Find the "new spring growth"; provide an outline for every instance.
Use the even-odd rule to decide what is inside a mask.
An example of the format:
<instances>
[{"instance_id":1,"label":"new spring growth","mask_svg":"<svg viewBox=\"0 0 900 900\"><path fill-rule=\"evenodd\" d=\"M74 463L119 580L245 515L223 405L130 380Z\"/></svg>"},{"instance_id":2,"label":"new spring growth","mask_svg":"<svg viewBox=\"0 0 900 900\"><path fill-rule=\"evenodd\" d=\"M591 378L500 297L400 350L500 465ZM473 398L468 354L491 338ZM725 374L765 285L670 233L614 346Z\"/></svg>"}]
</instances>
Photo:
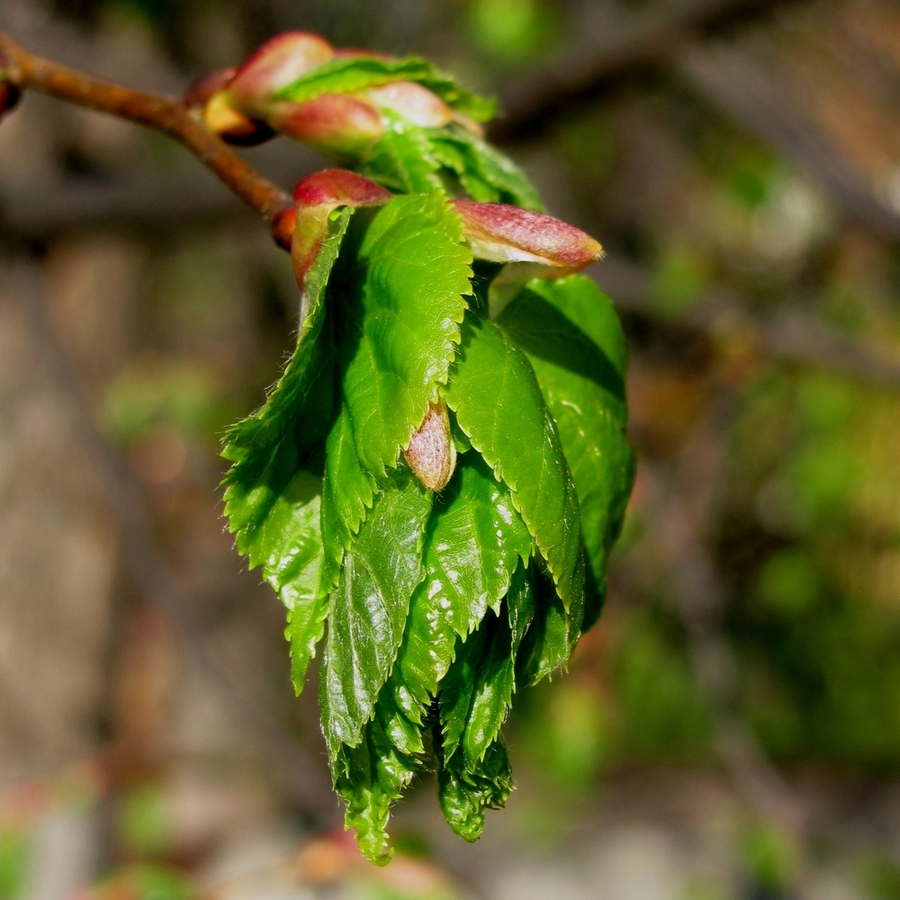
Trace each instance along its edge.
<instances>
[{"instance_id":1,"label":"new spring growth","mask_svg":"<svg viewBox=\"0 0 900 900\"><path fill-rule=\"evenodd\" d=\"M583 269L603 253L600 244L579 229L546 215L503 204L492 204L452 199L451 205L459 216L463 234L475 257L505 264L500 274L507 280L560 277ZM306 315L305 285L307 275L318 255L328 234L330 215L337 208L383 205L394 196L383 187L355 173L337 168L318 172L302 180L295 189L295 224L291 248L293 266L301 292L301 325ZM413 435L405 454L408 464L421 483L430 490L439 491L446 486L455 468L456 457L447 410L442 400L431 403L423 422Z\"/></svg>"},{"instance_id":2,"label":"new spring growth","mask_svg":"<svg viewBox=\"0 0 900 900\"><path fill-rule=\"evenodd\" d=\"M603 255L600 243L579 229L548 215L505 204L485 203L459 199L449 201L460 218L463 234L476 258L505 264L498 281L521 281L533 278L557 278L580 271ZM374 182L347 170L329 169L320 171L302 180L295 189L296 221L292 246L292 261L299 286L303 291L306 274L316 258L327 234L329 213L342 206L356 207L380 205L390 200L393 194Z\"/></svg>"},{"instance_id":3,"label":"new spring growth","mask_svg":"<svg viewBox=\"0 0 900 900\"><path fill-rule=\"evenodd\" d=\"M462 199L450 201L461 218L464 234L476 258L505 264L495 282L525 281L534 278L557 278L580 271L603 255L602 247L597 241L579 229L553 217L505 204L483 203Z\"/></svg>"},{"instance_id":4,"label":"new spring growth","mask_svg":"<svg viewBox=\"0 0 900 900\"><path fill-rule=\"evenodd\" d=\"M201 81L185 97L186 104L196 109L207 126L227 141L238 144L257 143L279 133L312 147L340 162L349 163L361 160L374 146L385 130L384 112L395 113L418 127L439 128L453 121L475 134L482 133L478 125L450 108L441 98L420 84L400 80L353 90L315 92L299 101L280 96L284 90L325 63L367 58L391 62L393 58L378 54L353 51L335 51L322 37L304 32L290 32L278 36L265 43L237 68L214 73Z\"/></svg>"}]
</instances>

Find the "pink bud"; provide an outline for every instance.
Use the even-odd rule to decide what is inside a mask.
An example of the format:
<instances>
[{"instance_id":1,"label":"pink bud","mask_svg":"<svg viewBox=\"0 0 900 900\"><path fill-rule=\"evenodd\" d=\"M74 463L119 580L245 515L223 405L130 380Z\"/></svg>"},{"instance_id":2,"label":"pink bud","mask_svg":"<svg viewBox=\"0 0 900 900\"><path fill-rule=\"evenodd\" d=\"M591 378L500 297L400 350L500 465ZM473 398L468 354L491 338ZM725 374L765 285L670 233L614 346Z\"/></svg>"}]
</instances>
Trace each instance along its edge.
<instances>
[{"instance_id":1,"label":"pink bud","mask_svg":"<svg viewBox=\"0 0 900 900\"><path fill-rule=\"evenodd\" d=\"M419 481L429 490L440 491L446 486L452 476L456 463L456 450L452 438L447 410L443 401L429 404L429 409L422 424L412 437L408 449L404 452L407 462Z\"/></svg>"},{"instance_id":2,"label":"pink bud","mask_svg":"<svg viewBox=\"0 0 900 900\"><path fill-rule=\"evenodd\" d=\"M196 81L187 91L182 101L185 107L199 116L208 128L228 143L244 146L252 146L262 143L275 135L273 129L264 122L250 117L236 107L227 87L236 70L232 68L212 72Z\"/></svg>"},{"instance_id":3,"label":"pink bud","mask_svg":"<svg viewBox=\"0 0 900 900\"><path fill-rule=\"evenodd\" d=\"M433 92L414 82L400 81L369 89L368 94L378 106L395 111L411 123L423 127L442 127L454 119L454 114L450 107Z\"/></svg>"},{"instance_id":4,"label":"pink bud","mask_svg":"<svg viewBox=\"0 0 900 900\"><path fill-rule=\"evenodd\" d=\"M581 230L550 216L504 204L484 203L460 199L450 201L461 218L463 232L476 258L506 264L499 281L515 281L533 278L557 278L583 269L602 255L602 245Z\"/></svg>"},{"instance_id":5,"label":"pink bud","mask_svg":"<svg viewBox=\"0 0 900 900\"><path fill-rule=\"evenodd\" d=\"M267 120L278 132L308 145L331 157L350 162L358 161L375 144L382 132L381 116L376 106L363 95L353 94L334 94L328 93L302 103L278 101L271 104Z\"/></svg>"},{"instance_id":6,"label":"pink bud","mask_svg":"<svg viewBox=\"0 0 900 900\"><path fill-rule=\"evenodd\" d=\"M294 190L294 199L297 209L296 221L291 248L292 262L299 287L304 291L306 275L319 253L328 231L328 219L332 211L343 206L359 207L385 204L393 195L383 187L355 173L340 169L329 169L317 172L300 181Z\"/></svg>"},{"instance_id":7,"label":"pink bud","mask_svg":"<svg viewBox=\"0 0 900 900\"><path fill-rule=\"evenodd\" d=\"M284 33L269 40L256 50L238 69L229 85L229 89L237 105L249 115L264 118L268 104L275 93L290 84L309 71L332 57L333 51L327 41L315 34L297 31Z\"/></svg>"}]
</instances>

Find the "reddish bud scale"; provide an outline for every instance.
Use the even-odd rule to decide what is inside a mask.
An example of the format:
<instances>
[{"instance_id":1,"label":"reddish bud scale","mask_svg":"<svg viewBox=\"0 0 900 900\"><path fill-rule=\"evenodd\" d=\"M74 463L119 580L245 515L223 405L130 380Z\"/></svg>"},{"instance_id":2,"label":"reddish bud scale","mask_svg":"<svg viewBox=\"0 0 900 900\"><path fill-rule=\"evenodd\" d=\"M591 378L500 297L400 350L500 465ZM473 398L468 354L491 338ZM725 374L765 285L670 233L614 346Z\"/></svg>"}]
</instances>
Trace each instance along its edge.
<instances>
[{"instance_id":1,"label":"reddish bud scale","mask_svg":"<svg viewBox=\"0 0 900 900\"><path fill-rule=\"evenodd\" d=\"M456 450L452 438L448 414L444 402L430 403L428 412L420 427L411 438L409 446L404 455L411 469L423 486L432 491L440 491L446 486L453 474L456 463Z\"/></svg>"},{"instance_id":2,"label":"reddish bud scale","mask_svg":"<svg viewBox=\"0 0 900 900\"><path fill-rule=\"evenodd\" d=\"M266 118L269 104L276 93L333 56L333 51L329 43L317 35L300 31L281 34L261 45L237 70L229 85L229 90L237 105L250 116Z\"/></svg>"},{"instance_id":3,"label":"reddish bud scale","mask_svg":"<svg viewBox=\"0 0 900 900\"><path fill-rule=\"evenodd\" d=\"M300 181L296 187L293 195L296 206L296 222L291 246L292 262L300 290L304 291L306 275L319 253L328 231L328 217L332 211L342 206L354 207L380 205L390 200L393 195L380 185L350 171L338 169L329 169L317 172Z\"/></svg>"},{"instance_id":4,"label":"reddish bud scale","mask_svg":"<svg viewBox=\"0 0 900 900\"><path fill-rule=\"evenodd\" d=\"M461 217L463 232L477 258L503 263L526 264L520 267L525 277L553 278L579 271L600 257L603 251L599 243L581 230L550 216L505 204L483 203L467 200L452 200L452 204Z\"/></svg>"},{"instance_id":5,"label":"reddish bud scale","mask_svg":"<svg viewBox=\"0 0 900 900\"><path fill-rule=\"evenodd\" d=\"M433 92L414 82L400 81L369 89L369 95L379 107L393 110L415 125L422 127L442 127L454 119L453 110Z\"/></svg>"},{"instance_id":6,"label":"reddish bud scale","mask_svg":"<svg viewBox=\"0 0 900 900\"><path fill-rule=\"evenodd\" d=\"M334 156L352 161L360 158L374 145L383 132L381 116L377 107L363 95L353 94L332 94L328 93L298 104L283 101L271 103L267 119L278 132Z\"/></svg>"}]
</instances>

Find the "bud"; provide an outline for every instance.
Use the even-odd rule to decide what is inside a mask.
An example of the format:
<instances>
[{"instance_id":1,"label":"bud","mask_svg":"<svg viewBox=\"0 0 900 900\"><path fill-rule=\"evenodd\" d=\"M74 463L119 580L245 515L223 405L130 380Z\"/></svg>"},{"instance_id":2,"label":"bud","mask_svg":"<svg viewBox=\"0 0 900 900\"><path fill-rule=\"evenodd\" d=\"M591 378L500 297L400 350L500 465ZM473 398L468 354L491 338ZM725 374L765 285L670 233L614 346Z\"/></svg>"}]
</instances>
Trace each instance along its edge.
<instances>
[{"instance_id":1,"label":"bud","mask_svg":"<svg viewBox=\"0 0 900 900\"><path fill-rule=\"evenodd\" d=\"M483 203L467 200L451 200L452 204L460 216L464 235L476 258L506 264L499 277L499 281L516 281L534 278L556 278L582 270L601 256L603 252L600 244L581 230L550 216L506 204Z\"/></svg>"},{"instance_id":2,"label":"bud","mask_svg":"<svg viewBox=\"0 0 900 900\"><path fill-rule=\"evenodd\" d=\"M436 403L431 403L425 418L420 427L411 438L409 446L404 455L411 469L423 486L432 491L440 491L446 486L453 474L456 463L456 450L452 438L448 414L444 402L440 400Z\"/></svg>"},{"instance_id":3,"label":"bud","mask_svg":"<svg viewBox=\"0 0 900 900\"><path fill-rule=\"evenodd\" d=\"M355 207L381 205L391 199L393 195L380 185L350 171L338 169L329 169L317 172L301 180L295 188L296 222L291 246L292 262L300 290L304 291L306 275L315 260L328 233L328 221L330 213L341 206Z\"/></svg>"},{"instance_id":4,"label":"bud","mask_svg":"<svg viewBox=\"0 0 900 900\"><path fill-rule=\"evenodd\" d=\"M369 89L368 94L378 106L392 110L413 124L422 127L442 127L454 119L454 114L450 107L434 93L415 82L400 81Z\"/></svg>"},{"instance_id":5,"label":"bud","mask_svg":"<svg viewBox=\"0 0 900 900\"><path fill-rule=\"evenodd\" d=\"M263 143L275 136L275 131L265 122L248 117L234 107L228 92L221 92L212 96L204 108L202 118L208 128L228 143L240 146L253 146Z\"/></svg>"},{"instance_id":6,"label":"bud","mask_svg":"<svg viewBox=\"0 0 900 900\"><path fill-rule=\"evenodd\" d=\"M382 133L381 116L376 106L363 95L327 93L301 103L275 101L270 105L267 120L277 131L341 161L356 162L370 150Z\"/></svg>"},{"instance_id":7,"label":"bud","mask_svg":"<svg viewBox=\"0 0 900 900\"><path fill-rule=\"evenodd\" d=\"M300 31L285 33L272 38L255 51L237 70L228 87L236 106L252 117L267 118L268 107L274 95L314 68L332 57L333 51L327 41L317 35Z\"/></svg>"},{"instance_id":8,"label":"bud","mask_svg":"<svg viewBox=\"0 0 900 900\"><path fill-rule=\"evenodd\" d=\"M210 130L229 143L241 146L253 146L264 142L275 136L274 130L264 122L251 118L235 107L233 100L226 89L236 70L231 68L213 72L199 79L189 88L182 101L186 108L197 115Z\"/></svg>"}]
</instances>

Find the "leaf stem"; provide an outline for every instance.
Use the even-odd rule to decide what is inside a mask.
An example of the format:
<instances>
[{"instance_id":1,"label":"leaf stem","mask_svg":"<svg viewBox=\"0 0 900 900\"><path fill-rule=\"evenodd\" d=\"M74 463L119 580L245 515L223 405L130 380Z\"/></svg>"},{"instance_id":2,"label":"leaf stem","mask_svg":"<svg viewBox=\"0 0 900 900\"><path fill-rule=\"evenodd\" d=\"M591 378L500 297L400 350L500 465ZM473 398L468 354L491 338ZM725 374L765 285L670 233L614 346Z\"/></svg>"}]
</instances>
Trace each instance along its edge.
<instances>
[{"instance_id":1,"label":"leaf stem","mask_svg":"<svg viewBox=\"0 0 900 900\"><path fill-rule=\"evenodd\" d=\"M289 246L291 221L294 204L290 195L258 173L212 132L179 101L106 82L31 53L11 40L5 32L0 31L0 63L11 81L22 88L30 88L65 101L120 117L156 129L179 141L222 181L228 188L266 220L279 246Z\"/></svg>"}]
</instances>

